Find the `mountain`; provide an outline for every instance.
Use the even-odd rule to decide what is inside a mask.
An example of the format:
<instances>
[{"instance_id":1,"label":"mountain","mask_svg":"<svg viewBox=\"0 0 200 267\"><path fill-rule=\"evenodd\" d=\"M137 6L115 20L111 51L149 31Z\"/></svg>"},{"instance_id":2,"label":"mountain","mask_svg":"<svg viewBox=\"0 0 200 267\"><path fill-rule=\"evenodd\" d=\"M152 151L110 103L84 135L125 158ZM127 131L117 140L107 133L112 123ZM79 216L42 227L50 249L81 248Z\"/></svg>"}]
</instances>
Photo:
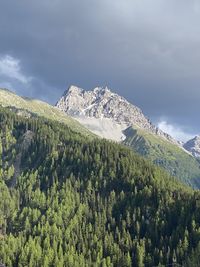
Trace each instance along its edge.
<instances>
[{"instance_id":1,"label":"mountain","mask_svg":"<svg viewBox=\"0 0 200 267\"><path fill-rule=\"evenodd\" d=\"M195 136L195 137L184 144L184 148L191 153L194 157L199 158L200 158L200 136Z\"/></svg>"},{"instance_id":2,"label":"mountain","mask_svg":"<svg viewBox=\"0 0 200 267\"><path fill-rule=\"evenodd\" d=\"M200 193L184 185L169 175L163 170L155 166L123 145L101 139L93 139L70 128L65 124L41 117L27 117L26 114L17 115L9 109L0 107L0 261L0 265L11 267L23 267L27 266L36 267L91 266L109 267L113 266L136 267L170 266L177 265L189 267L197 266L200 250L199 245L200 239L199 210Z\"/></svg>"},{"instance_id":3,"label":"mountain","mask_svg":"<svg viewBox=\"0 0 200 267\"><path fill-rule=\"evenodd\" d=\"M181 147L179 143L172 138L155 127L143 114L139 108L131 104L122 97L112 92L107 88L96 88L92 91L88 92L74 86L71 86L57 103L57 107L54 107L44 102L38 100L21 97L8 90L0 89L0 105L7 107L18 115L28 117L36 117L41 116L45 118L64 123L73 130L81 133L92 138L97 137L91 133L91 129L96 135L101 135L106 138L120 142L130 147L135 151L149 159L154 163L163 167L172 175L176 176L187 184L196 187L200 187L199 181L200 173L199 163L191 154Z\"/></svg>"},{"instance_id":4,"label":"mountain","mask_svg":"<svg viewBox=\"0 0 200 267\"><path fill-rule=\"evenodd\" d=\"M74 118L95 134L105 138L120 142L130 147L141 155L149 159L154 163L164 168L172 175L176 176L184 182L194 187L200 187L200 164L188 151L184 149L180 143L175 140L169 135L165 133L152 124L150 120L143 114L140 108L130 103L122 97L106 88L98 87L91 91L87 91L72 85L63 95L55 106L68 115Z\"/></svg>"},{"instance_id":5,"label":"mountain","mask_svg":"<svg viewBox=\"0 0 200 267\"><path fill-rule=\"evenodd\" d=\"M12 110L19 115L24 115L28 117L37 116L41 116L46 118L67 124L70 127L79 132L92 136L91 132L89 131L74 119L62 112L58 109L52 106L45 102L39 100L27 98L28 97L21 97L17 95L13 92L9 90L5 89L0 89L0 105L4 107L8 107Z\"/></svg>"},{"instance_id":6,"label":"mountain","mask_svg":"<svg viewBox=\"0 0 200 267\"><path fill-rule=\"evenodd\" d=\"M63 111L67 114L73 117L86 127L99 136L118 141L123 140L125 137L123 131L130 126L133 125L146 130L174 143L178 143L172 137L167 134L163 132L152 124L148 118L146 118L140 109L130 103L124 98L115 93L111 92L108 88L97 87L90 91L86 91L82 89L75 86L70 86L68 90L66 90L60 100L56 103L56 107Z\"/></svg>"}]
</instances>

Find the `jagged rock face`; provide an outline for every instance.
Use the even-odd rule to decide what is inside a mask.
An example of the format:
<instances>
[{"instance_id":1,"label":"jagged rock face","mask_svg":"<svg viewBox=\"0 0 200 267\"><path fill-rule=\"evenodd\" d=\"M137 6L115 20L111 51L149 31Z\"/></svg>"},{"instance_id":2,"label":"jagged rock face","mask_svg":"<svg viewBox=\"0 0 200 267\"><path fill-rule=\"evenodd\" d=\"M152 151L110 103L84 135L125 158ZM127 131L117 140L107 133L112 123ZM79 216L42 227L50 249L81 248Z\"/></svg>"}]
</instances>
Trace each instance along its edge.
<instances>
[{"instance_id":1,"label":"jagged rock face","mask_svg":"<svg viewBox=\"0 0 200 267\"><path fill-rule=\"evenodd\" d=\"M197 136L195 137L184 144L184 148L190 152L194 157L199 158L200 158L200 136Z\"/></svg>"},{"instance_id":2,"label":"jagged rock face","mask_svg":"<svg viewBox=\"0 0 200 267\"><path fill-rule=\"evenodd\" d=\"M72 86L71 86L69 90L63 95L57 104L59 108L72 116L81 116L81 115L89 117L98 118L110 118L114 119L117 123L135 124L141 127L151 128L152 127L149 121L145 118L140 109L132 105L122 97L116 94L111 92L108 88L96 88L92 91L85 91L82 89Z\"/></svg>"},{"instance_id":3,"label":"jagged rock face","mask_svg":"<svg viewBox=\"0 0 200 267\"><path fill-rule=\"evenodd\" d=\"M156 127L147 119L139 108L135 106L130 103L124 98L115 93L111 92L107 87L105 88L98 87L91 91L86 91L82 89L75 86L71 86L63 95L56 105L59 109L65 112L75 118L84 125L88 128L94 132L98 127L98 131L96 133L104 137L103 132L105 132L106 125L110 126L114 129L116 124L116 131L114 134L114 138L108 138L118 141L124 139L123 132L128 127L132 125L149 131L166 139L174 143L177 143L172 137L165 133L160 130ZM117 134L118 129L121 133L121 137L119 133ZM107 132L109 132L108 126ZM115 138L115 133L117 135Z\"/></svg>"}]
</instances>

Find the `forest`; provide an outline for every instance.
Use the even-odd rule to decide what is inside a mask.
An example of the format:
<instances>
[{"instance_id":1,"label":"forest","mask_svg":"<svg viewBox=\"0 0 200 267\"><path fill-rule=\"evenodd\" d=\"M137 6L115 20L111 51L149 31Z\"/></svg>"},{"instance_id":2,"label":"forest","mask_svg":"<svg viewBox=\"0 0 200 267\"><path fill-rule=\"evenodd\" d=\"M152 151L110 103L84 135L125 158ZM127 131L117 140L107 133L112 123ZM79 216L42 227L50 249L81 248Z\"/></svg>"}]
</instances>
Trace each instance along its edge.
<instances>
[{"instance_id":1,"label":"forest","mask_svg":"<svg viewBox=\"0 0 200 267\"><path fill-rule=\"evenodd\" d=\"M163 170L155 166L123 145L101 139L87 137L60 123L39 117L27 118L15 114L7 108L0 108L0 263L7 267L48 267L74 267L78 266L87 267L132 267L175 266L196 267L200 266L200 193L182 184L175 178L170 176Z\"/></svg>"}]
</instances>

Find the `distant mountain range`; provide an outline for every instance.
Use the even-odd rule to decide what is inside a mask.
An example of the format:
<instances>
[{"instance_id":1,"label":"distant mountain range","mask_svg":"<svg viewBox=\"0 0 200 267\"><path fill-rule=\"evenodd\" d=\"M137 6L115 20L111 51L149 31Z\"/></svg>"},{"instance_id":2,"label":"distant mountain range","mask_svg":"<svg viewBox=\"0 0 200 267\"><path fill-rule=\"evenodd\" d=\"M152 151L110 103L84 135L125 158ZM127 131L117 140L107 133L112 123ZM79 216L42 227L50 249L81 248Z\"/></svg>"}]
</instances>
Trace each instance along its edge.
<instances>
[{"instance_id":1,"label":"distant mountain range","mask_svg":"<svg viewBox=\"0 0 200 267\"><path fill-rule=\"evenodd\" d=\"M196 137L185 144L179 142L166 133L157 128L142 112L140 108L130 103L124 98L113 92L107 88L97 87L90 91L87 91L75 86L71 86L64 93L56 104L56 107L75 119L83 125L89 130L102 137L126 144L143 156L147 157L155 163L163 167L173 175L181 178L185 182L193 186L200 186L200 165L198 159L200 156L200 137Z\"/></svg>"}]
</instances>

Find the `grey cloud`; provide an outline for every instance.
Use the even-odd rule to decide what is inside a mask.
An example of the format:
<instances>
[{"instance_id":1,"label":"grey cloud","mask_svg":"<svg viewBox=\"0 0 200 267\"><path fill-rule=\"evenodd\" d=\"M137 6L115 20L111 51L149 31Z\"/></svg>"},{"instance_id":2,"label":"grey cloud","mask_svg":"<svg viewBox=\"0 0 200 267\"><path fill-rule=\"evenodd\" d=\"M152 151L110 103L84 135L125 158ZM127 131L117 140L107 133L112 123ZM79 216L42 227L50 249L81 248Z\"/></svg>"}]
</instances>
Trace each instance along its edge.
<instances>
[{"instance_id":1,"label":"grey cloud","mask_svg":"<svg viewBox=\"0 0 200 267\"><path fill-rule=\"evenodd\" d=\"M87 0L83 1L79 0L29 1L24 0L16 1L1 1L0 18L0 32L1 36L0 49L0 55L10 55L20 60L22 70L28 76L34 77L30 87L16 85L18 91L23 94L45 99L53 104L69 84L75 84L89 90L97 85L107 85L143 109L146 114L156 122L162 117L167 117L170 123L174 123L188 128L190 132L200 132L199 117L200 89L199 91L200 77L199 73L200 65L200 7L198 1L179 0L175 1L153 0L119 0L115 1L107 0Z\"/></svg>"}]
</instances>

